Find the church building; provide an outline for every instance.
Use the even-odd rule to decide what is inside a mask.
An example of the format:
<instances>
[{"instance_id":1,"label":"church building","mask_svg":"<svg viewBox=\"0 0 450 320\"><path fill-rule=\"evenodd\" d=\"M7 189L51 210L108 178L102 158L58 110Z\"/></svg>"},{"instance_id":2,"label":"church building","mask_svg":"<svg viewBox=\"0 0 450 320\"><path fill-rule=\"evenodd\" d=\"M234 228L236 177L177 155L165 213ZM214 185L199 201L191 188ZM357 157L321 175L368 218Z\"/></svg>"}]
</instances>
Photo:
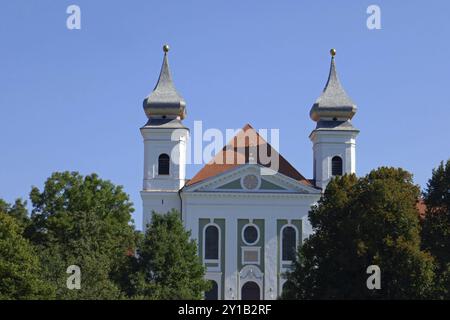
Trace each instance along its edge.
<instances>
[{"instance_id":1,"label":"church building","mask_svg":"<svg viewBox=\"0 0 450 320\"><path fill-rule=\"evenodd\" d=\"M204 294L206 299L256 299L274 300L281 294L285 280L284 274L292 265L298 245L312 232L308 220L308 213L312 205L316 204L330 179L334 176L356 172L356 137L359 132L350 122L357 109L340 84L335 65L335 50L331 49L331 64L328 80L322 93L310 109L310 117L317 125L308 138L312 141L313 179L307 179L267 142L249 123L208 163L190 180L186 176L189 129L182 124L186 114L186 103L174 86L168 64L168 48L166 44L161 72L155 88L145 99L143 105L148 121L140 130L144 141L144 174L141 195L143 203L143 222L145 226L151 222L152 212L165 213L175 209L180 213L184 225L198 245L198 254L206 268L205 277L211 281L212 289Z\"/></svg>"}]
</instances>

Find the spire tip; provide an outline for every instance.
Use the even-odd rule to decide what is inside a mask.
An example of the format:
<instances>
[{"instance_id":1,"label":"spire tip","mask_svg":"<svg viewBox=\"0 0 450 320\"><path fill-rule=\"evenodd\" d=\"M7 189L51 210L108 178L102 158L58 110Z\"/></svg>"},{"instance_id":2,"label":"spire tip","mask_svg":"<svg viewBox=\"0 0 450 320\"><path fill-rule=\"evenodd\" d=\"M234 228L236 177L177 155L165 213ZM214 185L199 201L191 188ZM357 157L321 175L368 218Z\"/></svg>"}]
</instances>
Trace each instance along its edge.
<instances>
[{"instance_id":1,"label":"spire tip","mask_svg":"<svg viewBox=\"0 0 450 320\"><path fill-rule=\"evenodd\" d=\"M336 49L332 48L331 50L330 48L330 54L332 57L333 59L335 57L336 53Z\"/></svg>"},{"instance_id":2,"label":"spire tip","mask_svg":"<svg viewBox=\"0 0 450 320\"><path fill-rule=\"evenodd\" d=\"M169 45L167 44L166 43L163 47L164 54L165 53L167 53L170 49Z\"/></svg>"}]
</instances>

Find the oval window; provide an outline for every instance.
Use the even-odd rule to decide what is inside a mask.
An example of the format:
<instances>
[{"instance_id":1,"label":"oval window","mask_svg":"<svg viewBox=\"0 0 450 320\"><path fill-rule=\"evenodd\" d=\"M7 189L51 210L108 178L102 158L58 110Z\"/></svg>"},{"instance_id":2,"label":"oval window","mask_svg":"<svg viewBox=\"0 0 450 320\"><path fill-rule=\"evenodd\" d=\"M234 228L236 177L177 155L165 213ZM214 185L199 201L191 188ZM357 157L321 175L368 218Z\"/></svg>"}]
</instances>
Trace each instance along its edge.
<instances>
[{"instance_id":1,"label":"oval window","mask_svg":"<svg viewBox=\"0 0 450 320\"><path fill-rule=\"evenodd\" d=\"M244 242L248 245L252 245L256 243L258 240L259 235L258 234L258 230L256 226L254 225L249 225L245 227L243 234L243 238Z\"/></svg>"}]
</instances>

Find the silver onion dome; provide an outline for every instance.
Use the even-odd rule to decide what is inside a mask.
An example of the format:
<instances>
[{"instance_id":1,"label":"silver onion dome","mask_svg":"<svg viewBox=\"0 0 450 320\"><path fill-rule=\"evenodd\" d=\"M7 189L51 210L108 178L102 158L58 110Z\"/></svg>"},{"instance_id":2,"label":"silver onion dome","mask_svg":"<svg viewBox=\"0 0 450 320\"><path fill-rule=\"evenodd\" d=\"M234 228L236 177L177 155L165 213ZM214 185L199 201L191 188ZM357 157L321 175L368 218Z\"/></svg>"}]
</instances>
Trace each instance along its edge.
<instances>
[{"instance_id":1,"label":"silver onion dome","mask_svg":"<svg viewBox=\"0 0 450 320\"><path fill-rule=\"evenodd\" d=\"M177 91L173 83L169 67L168 58L169 45L164 45L163 47L164 55L162 67L158 81L154 89L143 101L143 107L146 114L149 119L151 118L160 117L171 119L172 118L177 118L184 119L186 115L186 102Z\"/></svg>"}]
</instances>

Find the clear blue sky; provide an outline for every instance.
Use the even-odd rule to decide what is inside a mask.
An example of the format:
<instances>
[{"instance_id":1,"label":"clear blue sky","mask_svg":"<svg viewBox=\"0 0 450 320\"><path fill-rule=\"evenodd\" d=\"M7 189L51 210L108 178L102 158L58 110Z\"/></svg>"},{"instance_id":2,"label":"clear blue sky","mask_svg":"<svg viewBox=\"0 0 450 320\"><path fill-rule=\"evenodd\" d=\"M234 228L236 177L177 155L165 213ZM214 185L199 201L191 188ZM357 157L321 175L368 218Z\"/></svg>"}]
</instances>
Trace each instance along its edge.
<instances>
[{"instance_id":1,"label":"clear blue sky","mask_svg":"<svg viewBox=\"0 0 450 320\"><path fill-rule=\"evenodd\" d=\"M92 172L123 186L136 206L135 222L141 228L141 205L140 196L143 168L143 145L139 129L146 121L141 101L155 86L162 60L161 44L170 43L170 62L176 86L187 102L188 116L184 123L191 128L194 120L204 120L204 127L225 129L241 127L248 122L256 128L280 128L280 152L305 176L312 177L312 150L308 135L315 125L309 118L309 110L325 84L329 67L329 48L337 48L336 62L342 83L359 108L353 122L361 131L357 143L357 172L362 175L381 165L404 167L415 175L415 182L424 188L433 168L450 156L450 101L449 97L450 45L450 1L304 1L285 0L123 1L51 0L31 1L3 1L0 6L0 198L11 201L18 197L27 198L32 185L42 187L44 181L54 171L70 170L87 174ZM71 4L80 5L82 14L82 30L66 29L66 8ZM366 28L367 6L374 3L381 7L382 30L370 30ZM190 166L187 175L191 178L200 167Z\"/></svg>"}]
</instances>

